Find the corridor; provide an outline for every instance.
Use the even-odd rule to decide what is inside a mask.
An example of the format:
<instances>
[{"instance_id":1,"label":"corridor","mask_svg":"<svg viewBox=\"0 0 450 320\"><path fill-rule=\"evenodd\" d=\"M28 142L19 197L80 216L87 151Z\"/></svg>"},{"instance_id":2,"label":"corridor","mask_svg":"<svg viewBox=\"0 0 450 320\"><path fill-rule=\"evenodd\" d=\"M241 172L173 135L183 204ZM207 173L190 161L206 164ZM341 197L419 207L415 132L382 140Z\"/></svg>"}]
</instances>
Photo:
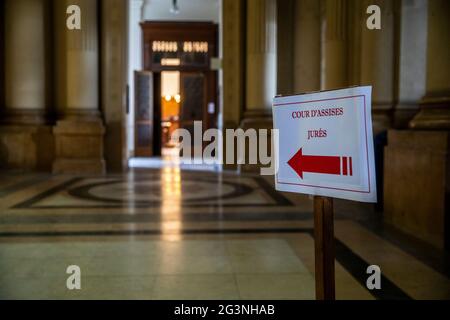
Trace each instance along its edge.
<instances>
[{"instance_id":1,"label":"corridor","mask_svg":"<svg viewBox=\"0 0 450 320\"><path fill-rule=\"evenodd\" d=\"M134 170L127 174L89 175L66 175L3 173L0 185L0 299L300 299L314 299L314 243L311 199L307 196L275 192L272 179L249 174L180 171L176 166L159 170ZM335 200L336 270L336 299L450 299L450 283L446 258L442 252L381 226L378 216L369 205ZM366 268L373 263L379 265L382 271L382 290L369 290L366 286ZM79 266L81 271L81 290L68 290L66 268L72 265Z\"/></svg>"}]
</instances>

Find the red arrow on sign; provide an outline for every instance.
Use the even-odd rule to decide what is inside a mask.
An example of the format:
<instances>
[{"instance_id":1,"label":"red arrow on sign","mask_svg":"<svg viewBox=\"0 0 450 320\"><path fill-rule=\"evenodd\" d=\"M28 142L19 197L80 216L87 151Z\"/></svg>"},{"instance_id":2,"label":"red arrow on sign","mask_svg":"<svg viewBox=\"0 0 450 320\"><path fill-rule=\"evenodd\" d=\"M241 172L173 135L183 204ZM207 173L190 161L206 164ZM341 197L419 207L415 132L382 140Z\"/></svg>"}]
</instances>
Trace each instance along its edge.
<instances>
[{"instance_id":1,"label":"red arrow on sign","mask_svg":"<svg viewBox=\"0 0 450 320\"><path fill-rule=\"evenodd\" d=\"M288 161L289 166L303 179L303 172L316 173L326 174L341 175L352 175L352 157L327 156L303 155L301 147L298 152ZM342 174L341 171L341 158L342 160Z\"/></svg>"}]
</instances>

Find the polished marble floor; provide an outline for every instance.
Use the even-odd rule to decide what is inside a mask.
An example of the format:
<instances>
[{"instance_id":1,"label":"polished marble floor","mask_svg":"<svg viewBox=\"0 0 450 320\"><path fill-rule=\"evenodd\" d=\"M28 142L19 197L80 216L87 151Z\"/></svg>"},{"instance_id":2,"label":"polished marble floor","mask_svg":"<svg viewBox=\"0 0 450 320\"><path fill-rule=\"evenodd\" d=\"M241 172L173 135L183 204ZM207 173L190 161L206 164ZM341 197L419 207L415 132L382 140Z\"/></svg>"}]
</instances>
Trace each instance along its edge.
<instances>
[{"instance_id":1,"label":"polished marble floor","mask_svg":"<svg viewBox=\"0 0 450 320\"><path fill-rule=\"evenodd\" d=\"M311 197L274 191L272 179L250 174L182 171L172 166L162 169L134 170L127 174L96 176L77 176L0 172L0 299L314 299L314 247ZM444 253L380 224L381 214L370 205L337 200L335 204L336 272L336 293L338 299L450 299L450 278L449 257ZM382 273L382 290L366 289L366 268L372 264L380 265ZM81 290L68 290L66 268L75 264L81 269Z\"/></svg>"}]
</instances>

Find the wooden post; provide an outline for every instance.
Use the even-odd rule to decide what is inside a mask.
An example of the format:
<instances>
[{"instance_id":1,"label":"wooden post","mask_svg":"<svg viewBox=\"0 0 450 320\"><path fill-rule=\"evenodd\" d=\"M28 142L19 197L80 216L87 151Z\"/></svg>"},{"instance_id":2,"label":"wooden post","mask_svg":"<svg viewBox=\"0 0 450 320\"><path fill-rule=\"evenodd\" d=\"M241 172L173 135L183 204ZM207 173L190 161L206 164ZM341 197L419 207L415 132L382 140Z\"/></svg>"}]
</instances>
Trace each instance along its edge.
<instances>
[{"instance_id":1,"label":"wooden post","mask_svg":"<svg viewBox=\"0 0 450 320\"><path fill-rule=\"evenodd\" d=\"M329 197L315 196L314 199L314 227L315 249L315 269L316 299L319 300L335 300L335 266L334 261L335 257L334 252L334 246L333 199Z\"/></svg>"}]
</instances>

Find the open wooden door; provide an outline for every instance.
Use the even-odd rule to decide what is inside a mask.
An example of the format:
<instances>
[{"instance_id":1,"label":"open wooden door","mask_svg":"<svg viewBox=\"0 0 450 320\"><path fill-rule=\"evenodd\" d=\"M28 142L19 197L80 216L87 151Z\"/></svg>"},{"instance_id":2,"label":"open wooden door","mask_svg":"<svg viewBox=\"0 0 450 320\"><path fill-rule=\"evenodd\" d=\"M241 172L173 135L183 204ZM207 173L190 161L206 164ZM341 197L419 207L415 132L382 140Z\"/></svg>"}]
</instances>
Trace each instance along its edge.
<instances>
[{"instance_id":1,"label":"open wooden door","mask_svg":"<svg viewBox=\"0 0 450 320\"><path fill-rule=\"evenodd\" d=\"M205 95L206 83L204 74L201 72L181 72L180 77L181 105L180 112L180 127L184 128L191 132L192 138L193 136L194 121L203 121L203 115L206 102Z\"/></svg>"},{"instance_id":2,"label":"open wooden door","mask_svg":"<svg viewBox=\"0 0 450 320\"><path fill-rule=\"evenodd\" d=\"M160 77L156 74L146 71L135 71L135 140L135 156L140 157L148 157L158 155L160 155L161 142L160 113L160 94L154 94L160 91Z\"/></svg>"},{"instance_id":3,"label":"open wooden door","mask_svg":"<svg viewBox=\"0 0 450 320\"><path fill-rule=\"evenodd\" d=\"M203 131L212 128L217 128L216 92L214 72L209 72L200 71L196 72L181 72L180 77L181 104L180 113L180 127L184 128L191 132L192 140L194 143L194 121L201 121Z\"/></svg>"}]
</instances>

